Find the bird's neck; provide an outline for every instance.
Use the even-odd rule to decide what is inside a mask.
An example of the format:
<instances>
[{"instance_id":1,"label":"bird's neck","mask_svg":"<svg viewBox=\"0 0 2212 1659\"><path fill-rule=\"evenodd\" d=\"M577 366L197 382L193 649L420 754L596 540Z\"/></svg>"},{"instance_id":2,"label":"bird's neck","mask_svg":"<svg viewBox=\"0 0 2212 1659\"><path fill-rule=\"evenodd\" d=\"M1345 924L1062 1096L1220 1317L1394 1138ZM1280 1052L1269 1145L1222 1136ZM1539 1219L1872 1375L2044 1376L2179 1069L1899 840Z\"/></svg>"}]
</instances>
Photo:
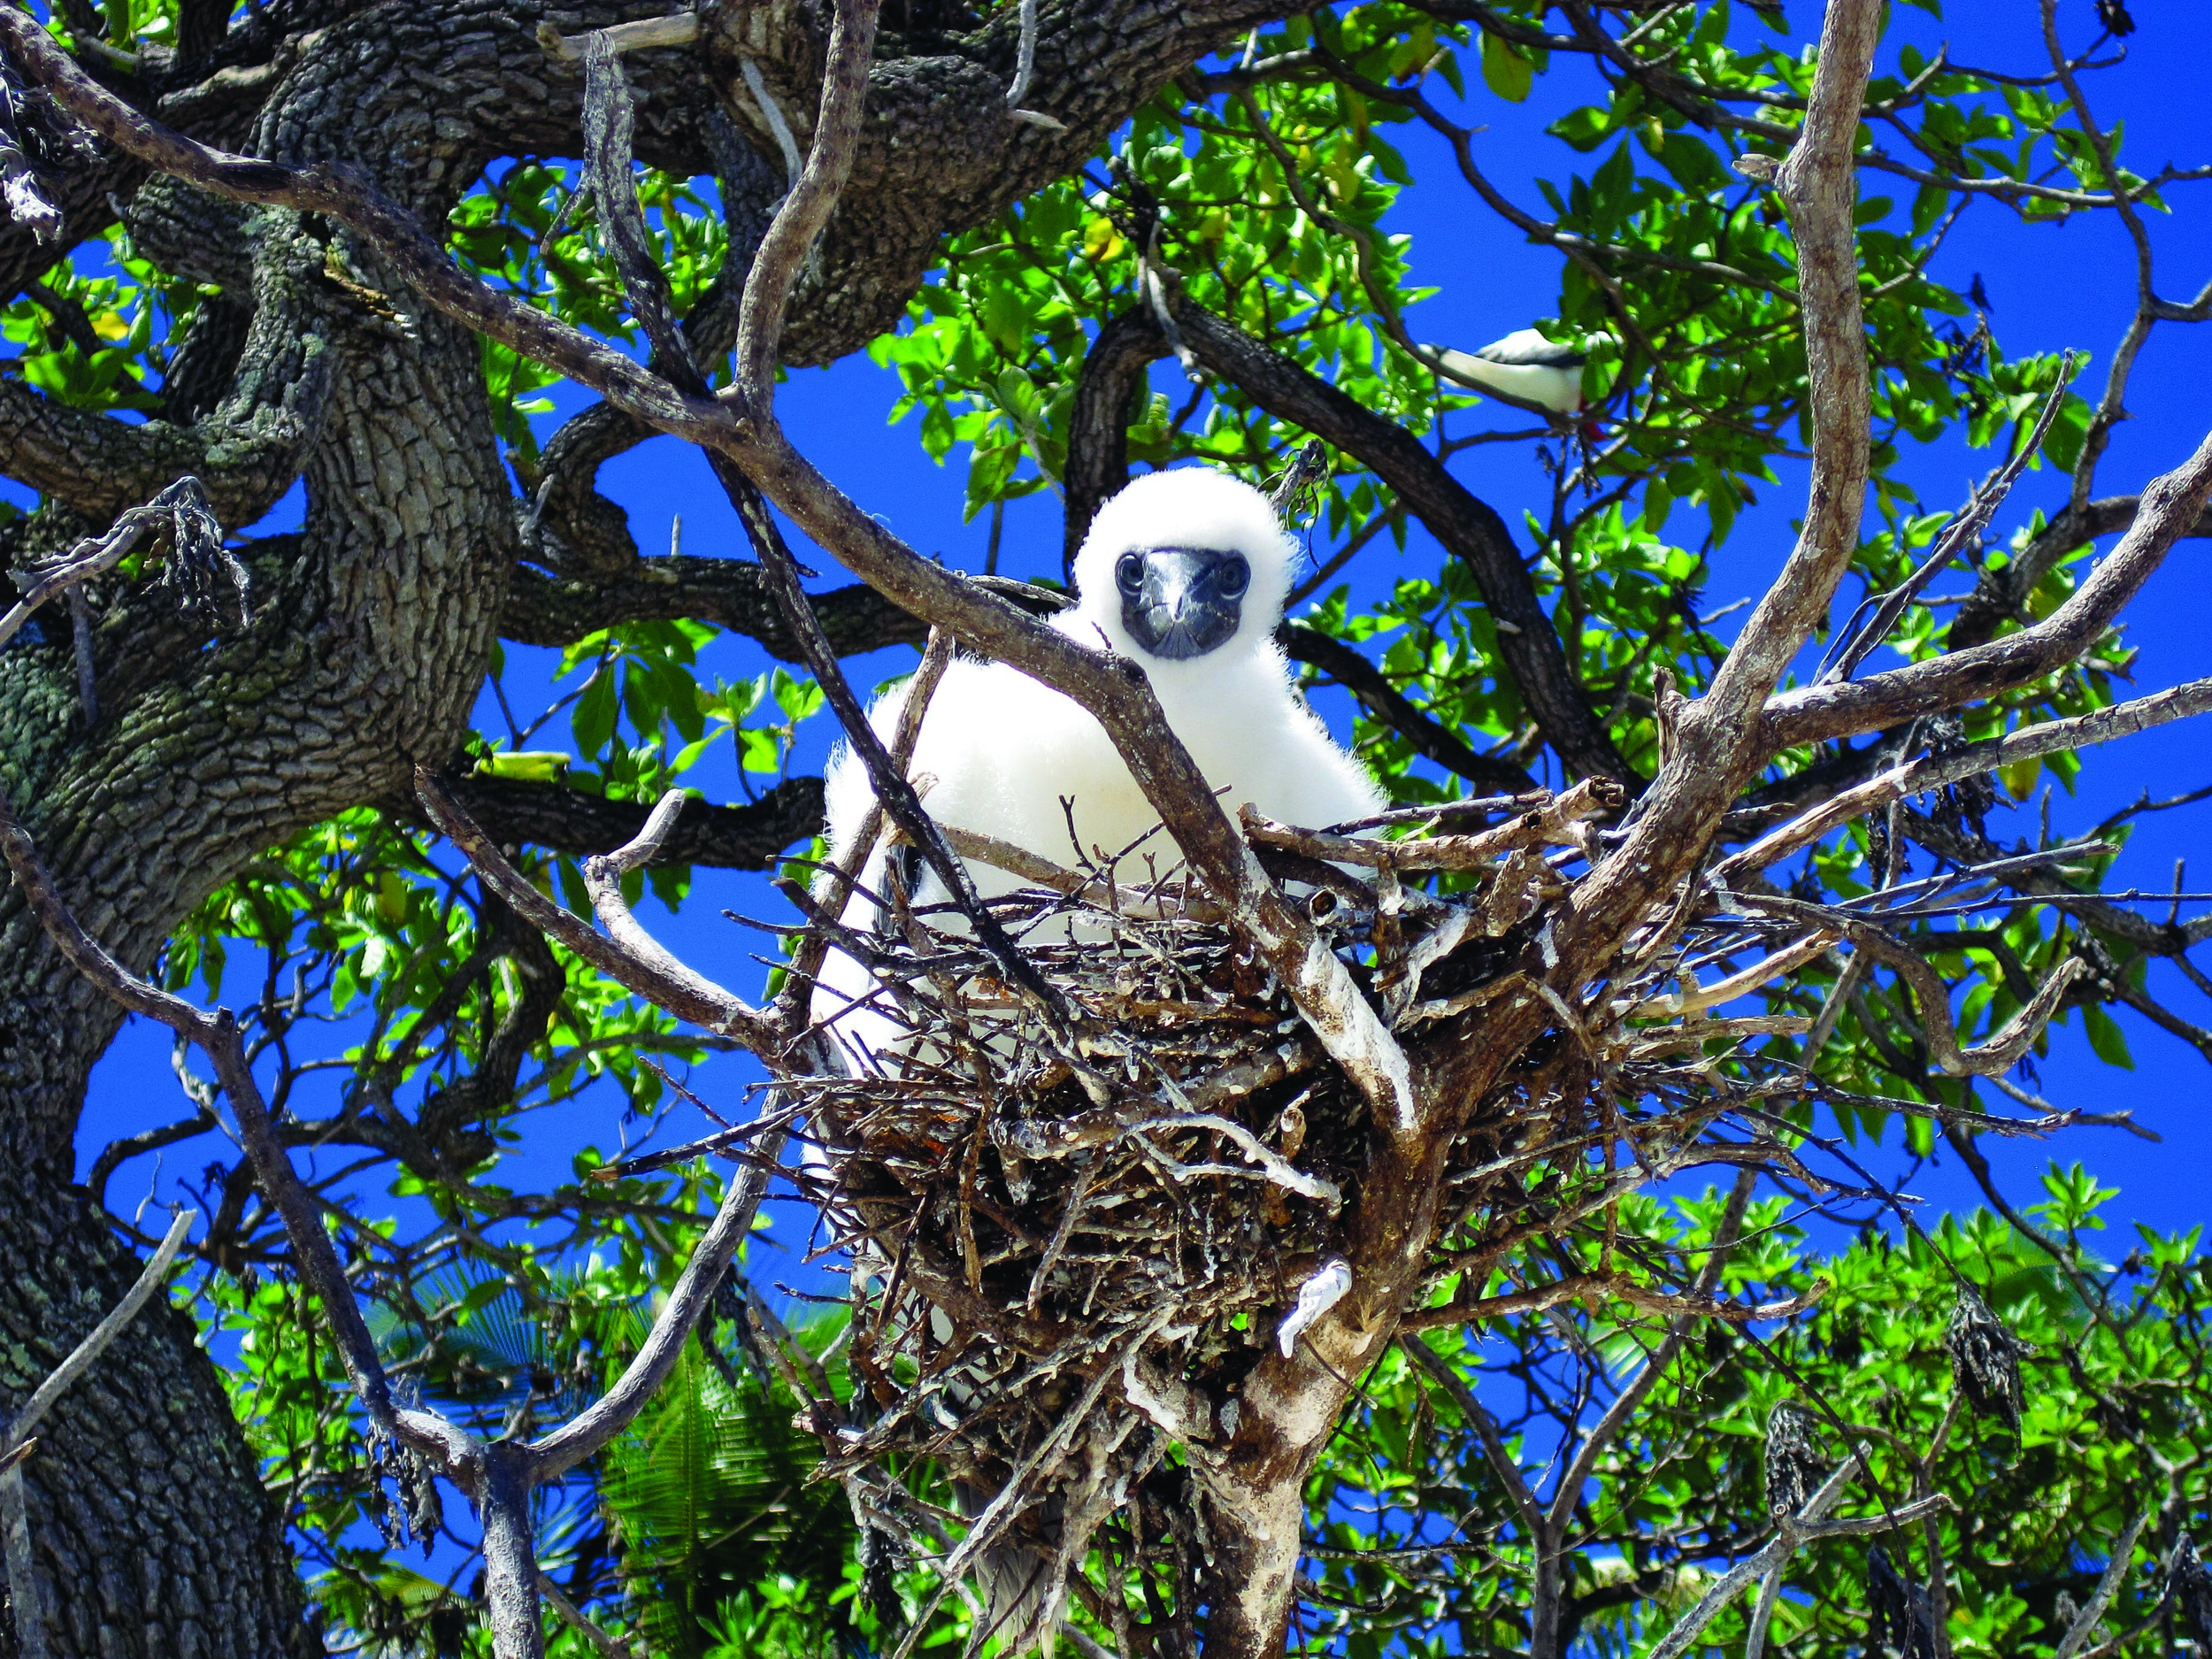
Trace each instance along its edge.
<instances>
[{"instance_id":1,"label":"bird's neck","mask_svg":"<svg viewBox=\"0 0 2212 1659\"><path fill-rule=\"evenodd\" d=\"M1279 706L1284 695L1285 666L1279 654L1271 649L1215 653L1186 662L1146 662L1147 676L1171 728L1208 764L1217 764L1240 739L1248 740L1254 720Z\"/></svg>"}]
</instances>

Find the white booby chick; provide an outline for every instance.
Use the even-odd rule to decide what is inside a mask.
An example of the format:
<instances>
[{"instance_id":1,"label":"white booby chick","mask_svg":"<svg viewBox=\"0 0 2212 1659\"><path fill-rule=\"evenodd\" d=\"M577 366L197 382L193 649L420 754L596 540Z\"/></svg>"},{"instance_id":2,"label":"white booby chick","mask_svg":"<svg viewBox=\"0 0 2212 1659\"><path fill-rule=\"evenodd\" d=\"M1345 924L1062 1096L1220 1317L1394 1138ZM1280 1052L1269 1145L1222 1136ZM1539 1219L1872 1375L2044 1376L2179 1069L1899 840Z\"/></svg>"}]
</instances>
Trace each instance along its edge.
<instances>
[{"instance_id":1,"label":"white booby chick","mask_svg":"<svg viewBox=\"0 0 2212 1659\"><path fill-rule=\"evenodd\" d=\"M1450 379L1540 408L1563 418L1577 414L1583 405L1583 373L1592 345L1612 343L1610 336L1594 336L1583 344L1550 341L1533 327L1516 331L1471 354L1448 348L1432 348L1440 365Z\"/></svg>"},{"instance_id":2,"label":"white booby chick","mask_svg":"<svg viewBox=\"0 0 2212 1659\"><path fill-rule=\"evenodd\" d=\"M1102 642L1143 666L1170 724L1232 812L1247 802L1277 820L1319 827L1379 811L1385 800L1363 766L1333 741L1299 694L1274 637L1290 588L1295 548L1264 495L1225 472L1192 467L1148 474L1132 482L1098 511L1075 563L1079 601L1050 625L1094 649ZM1097 721L1071 701L1007 664L961 657L950 663L928 704L909 773L928 783L924 805L939 822L1010 842L1064 867L1077 862L1069 822L1086 857L1118 854L1157 823L1157 817ZM833 949L823 968L812 1011L857 1059L898 1040L889 1018L848 1006L877 990L861 964ZM832 858L842 859L874 799L864 766L841 748L826 772L826 803ZM906 694L901 687L877 701L870 720L889 746ZM842 919L856 932L874 931L878 907L864 893L853 895ZM987 897L1023 885L1002 871L972 865L978 890ZM886 852L879 846L862 867L860 887L881 895ZM1163 836L1148 845L1164 872L1179 856ZM943 899L934 876L915 895L918 904Z\"/></svg>"}]
</instances>

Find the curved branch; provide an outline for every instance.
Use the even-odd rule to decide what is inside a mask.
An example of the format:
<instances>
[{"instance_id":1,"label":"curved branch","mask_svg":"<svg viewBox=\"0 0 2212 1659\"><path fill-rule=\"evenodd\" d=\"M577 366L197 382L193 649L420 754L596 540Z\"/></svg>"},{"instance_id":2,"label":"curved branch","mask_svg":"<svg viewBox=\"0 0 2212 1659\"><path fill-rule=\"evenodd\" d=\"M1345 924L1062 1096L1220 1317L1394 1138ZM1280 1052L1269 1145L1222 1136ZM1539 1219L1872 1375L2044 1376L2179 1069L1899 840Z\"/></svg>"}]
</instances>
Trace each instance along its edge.
<instances>
[{"instance_id":1,"label":"curved branch","mask_svg":"<svg viewBox=\"0 0 2212 1659\"><path fill-rule=\"evenodd\" d=\"M1294 619L1279 627L1276 637L1288 657L1318 668L1351 691L1373 718L1398 732L1419 754L1476 785L1518 794L1538 789L1537 782L1519 765L1478 753L1446 725L1426 713L1391 683L1383 672L1352 646Z\"/></svg>"},{"instance_id":2,"label":"curved branch","mask_svg":"<svg viewBox=\"0 0 2212 1659\"><path fill-rule=\"evenodd\" d=\"M2113 552L2052 616L2016 634L1855 681L1801 687L1770 699L1763 715L1763 745L1767 753L1895 724L1914 714L1955 707L2061 668L2085 653L2162 563L2176 540L2196 532L2212 499L2212 436L2208 436L2187 462L2151 483L2126 534Z\"/></svg>"},{"instance_id":3,"label":"curved branch","mask_svg":"<svg viewBox=\"0 0 2212 1659\"><path fill-rule=\"evenodd\" d=\"M2140 496L2108 497L2063 509L2006 565L1985 571L1970 596L1961 604L1944 636L1947 648L1955 651L1987 642L2005 621L2019 617L2028 596L2045 574L2070 552L2091 541L2131 528L2139 511ZM2195 524L2179 533L2183 537L2212 538L2212 513L2200 513Z\"/></svg>"},{"instance_id":4,"label":"curved branch","mask_svg":"<svg viewBox=\"0 0 2212 1659\"><path fill-rule=\"evenodd\" d=\"M544 445L530 484L534 496L524 523L527 542L550 542L549 561L567 575L607 572L625 577L634 574L639 554L624 511L599 492L595 480L603 465L654 435L654 428L610 403L595 403L565 421ZM697 365L725 358L735 342L742 286L783 183L717 109L704 119L704 134L712 157L727 239L722 266L680 326L684 347ZM626 172L629 157L626 146L620 164Z\"/></svg>"},{"instance_id":5,"label":"curved branch","mask_svg":"<svg viewBox=\"0 0 2212 1659\"><path fill-rule=\"evenodd\" d=\"M790 188L755 252L740 303L734 369L735 383L749 403L764 411L772 404L774 373L781 360L781 342L792 296L808 259L841 197L856 155L880 0L844 0L833 12L815 130L803 171Z\"/></svg>"},{"instance_id":6,"label":"curved branch","mask_svg":"<svg viewBox=\"0 0 2212 1659\"><path fill-rule=\"evenodd\" d=\"M548 576L526 565L517 565L501 618L500 633L505 639L535 646L565 646L595 631L626 621L688 619L706 622L755 639L778 661L798 662L798 649L764 587L760 566L751 562L679 556L637 561L631 571L600 580L575 580ZM918 647L926 636L926 626L869 588L855 584L810 598L823 631L840 657L902 643Z\"/></svg>"},{"instance_id":7,"label":"curved branch","mask_svg":"<svg viewBox=\"0 0 2212 1659\"><path fill-rule=\"evenodd\" d=\"M500 846L535 845L573 856L611 853L634 840L644 828L651 810L644 803L609 800L560 785L472 775L448 780L447 790L470 818ZM785 849L819 833L823 821L823 784L818 777L787 778L749 806L717 806L697 799L688 800L651 862L743 870L770 870ZM397 803L411 815L411 803Z\"/></svg>"},{"instance_id":8,"label":"curved branch","mask_svg":"<svg viewBox=\"0 0 2212 1659\"><path fill-rule=\"evenodd\" d=\"M1165 342L1150 311L1138 306L1108 319L1087 350L1078 380L1063 480L1064 504L1063 572L1071 588L1075 557L1099 508L1128 482L1127 435L1130 409L1151 363L1166 355Z\"/></svg>"},{"instance_id":9,"label":"curved branch","mask_svg":"<svg viewBox=\"0 0 2212 1659\"><path fill-rule=\"evenodd\" d=\"M15 379L0 379L0 445L7 475L95 519L110 520L185 473L201 477L219 521L233 528L260 518L292 485L319 428L329 379L326 353L305 353L305 372L283 385L280 402L222 412L188 427L157 419L132 426L103 414L57 403Z\"/></svg>"},{"instance_id":10,"label":"curved branch","mask_svg":"<svg viewBox=\"0 0 2212 1659\"><path fill-rule=\"evenodd\" d=\"M651 428L603 401L570 418L549 439L533 469L518 453L511 456L531 500L518 516L525 543L541 562L567 574L606 572L620 577L634 573L641 557L626 510L601 493L596 485L600 467L654 435Z\"/></svg>"},{"instance_id":11,"label":"curved branch","mask_svg":"<svg viewBox=\"0 0 2212 1659\"><path fill-rule=\"evenodd\" d=\"M60 403L16 379L0 380L0 447L9 475L94 520L108 521L187 472L200 478L220 523L234 528L259 519L295 482L322 427L332 389L334 356L322 334L293 320L292 291L326 281L322 245L303 237L276 238L270 269L258 272L248 256L247 211L241 206L159 178L141 189L126 211L133 242L177 273L218 287L176 347L164 376L165 418L130 426L104 412Z\"/></svg>"},{"instance_id":12,"label":"curved branch","mask_svg":"<svg viewBox=\"0 0 2212 1659\"><path fill-rule=\"evenodd\" d=\"M2018 1011L1984 1042L1962 1048L1953 1029L1948 987L1923 956L1861 918L1831 907L1815 905L1774 895L1742 895L1745 904L1801 918L1813 926L1841 933L1859 950L1893 968L1911 988L1919 1008L1919 1026L1939 1070L1949 1077L1998 1076L2011 1068L2034 1042L2073 983L2090 971L2089 964L2073 956L2060 964Z\"/></svg>"},{"instance_id":13,"label":"curved branch","mask_svg":"<svg viewBox=\"0 0 2212 1659\"><path fill-rule=\"evenodd\" d=\"M1254 27L1300 10L1279 0L1042 0L1025 110L1051 117L1051 126L1010 115L1003 100L1022 47L1019 6L994 7L973 29L887 37L869 73L864 122L852 173L799 281L780 351L787 364L826 364L895 325L906 300L937 258L946 233L981 224L1051 181L1079 173L1133 110L1164 88L1174 75ZM813 65L824 62L819 20L806 40L781 20L806 8L724 7L724 26L701 42L718 71L735 83L751 61L806 144L805 119L819 103ZM732 102L766 154L777 153L768 121L742 91ZM886 24L907 14L894 5Z\"/></svg>"},{"instance_id":14,"label":"curved branch","mask_svg":"<svg viewBox=\"0 0 2212 1659\"><path fill-rule=\"evenodd\" d=\"M641 960L545 895L506 858L500 847L461 807L448 782L420 765L414 775L418 793L437 829L467 858L483 881L529 924L607 975L680 1018L736 1040L760 1055L780 1053L782 1037L770 1019L733 995L687 970L674 975L661 972L658 964Z\"/></svg>"},{"instance_id":15,"label":"curved branch","mask_svg":"<svg viewBox=\"0 0 2212 1659\"><path fill-rule=\"evenodd\" d=\"M631 570L597 580L554 577L522 564L514 570L500 624L501 636L519 643L562 648L598 630L628 621L687 619L707 622L755 640L780 661L801 662L798 647L764 586L760 566L749 561L678 556L637 561ZM840 657L902 644L918 648L926 641L926 625L870 587L855 584L808 597L826 638ZM1053 614L1065 604L1065 595L1010 579L979 576L971 581L1038 616Z\"/></svg>"},{"instance_id":16,"label":"curved branch","mask_svg":"<svg viewBox=\"0 0 2212 1659\"><path fill-rule=\"evenodd\" d=\"M644 1342L607 1393L569 1422L532 1441L526 1454L533 1480L550 1480L604 1448L650 1401L710 1305L716 1290L751 1228L785 1139L780 1128L764 1135L731 1179L713 1217L659 1309Z\"/></svg>"}]
</instances>

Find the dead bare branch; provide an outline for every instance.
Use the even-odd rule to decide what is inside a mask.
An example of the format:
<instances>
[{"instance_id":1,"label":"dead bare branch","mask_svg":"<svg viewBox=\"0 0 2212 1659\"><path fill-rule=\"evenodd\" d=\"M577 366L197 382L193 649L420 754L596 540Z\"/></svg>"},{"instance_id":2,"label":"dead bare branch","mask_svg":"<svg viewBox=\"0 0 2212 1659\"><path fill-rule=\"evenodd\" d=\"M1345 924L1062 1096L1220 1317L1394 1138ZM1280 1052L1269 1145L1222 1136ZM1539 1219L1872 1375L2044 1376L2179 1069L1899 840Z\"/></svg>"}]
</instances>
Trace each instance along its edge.
<instances>
[{"instance_id":1,"label":"dead bare branch","mask_svg":"<svg viewBox=\"0 0 2212 1659\"><path fill-rule=\"evenodd\" d=\"M441 780L426 768L417 768L417 795L440 832L461 851L481 879L532 926L603 972L679 1016L720 1034L731 1036L762 1056L777 1055L783 1046L782 1033L767 1016L666 956L638 929L631 929L649 954L637 955L620 940L606 938L542 894L475 825Z\"/></svg>"}]
</instances>

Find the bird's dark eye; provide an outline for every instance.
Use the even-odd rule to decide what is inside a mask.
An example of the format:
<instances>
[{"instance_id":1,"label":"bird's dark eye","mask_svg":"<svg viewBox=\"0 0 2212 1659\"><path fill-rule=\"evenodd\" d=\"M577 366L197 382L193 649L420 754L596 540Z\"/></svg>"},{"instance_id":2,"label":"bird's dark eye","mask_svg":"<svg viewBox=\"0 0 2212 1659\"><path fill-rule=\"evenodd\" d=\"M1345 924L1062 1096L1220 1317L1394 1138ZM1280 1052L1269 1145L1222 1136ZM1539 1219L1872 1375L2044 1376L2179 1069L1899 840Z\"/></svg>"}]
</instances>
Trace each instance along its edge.
<instances>
[{"instance_id":1,"label":"bird's dark eye","mask_svg":"<svg viewBox=\"0 0 2212 1659\"><path fill-rule=\"evenodd\" d=\"M1122 592L1133 597L1141 594L1144 574L1144 562L1139 555L1133 552L1124 554L1118 562L1116 568L1117 583Z\"/></svg>"},{"instance_id":2,"label":"bird's dark eye","mask_svg":"<svg viewBox=\"0 0 2212 1659\"><path fill-rule=\"evenodd\" d=\"M1229 557L1222 565L1217 579L1218 591L1225 597L1233 599L1241 596L1249 587L1250 571L1248 561L1240 556Z\"/></svg>"}]
</instances>

